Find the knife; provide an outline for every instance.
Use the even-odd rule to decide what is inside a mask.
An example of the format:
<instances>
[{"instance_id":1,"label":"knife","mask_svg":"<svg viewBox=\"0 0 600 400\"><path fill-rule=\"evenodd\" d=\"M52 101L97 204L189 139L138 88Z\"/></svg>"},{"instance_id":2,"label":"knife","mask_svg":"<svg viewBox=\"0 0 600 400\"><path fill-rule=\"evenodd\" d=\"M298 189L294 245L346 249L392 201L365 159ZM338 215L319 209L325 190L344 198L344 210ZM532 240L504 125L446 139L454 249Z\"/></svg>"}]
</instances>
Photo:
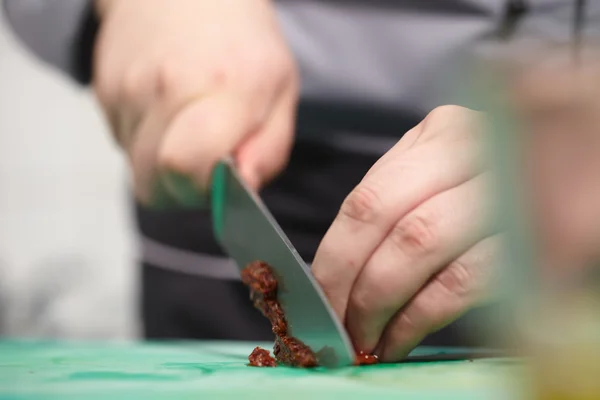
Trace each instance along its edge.
<instances>
[{"instance_id":1,"label":"knife","mask_svg":"<svg viewBox=\"0 0 600 400\"><path fill-rule=\"evenodd\" d=\"M349 366L354 362L355 354L349 337L313 276L310 269L293 246L255 191L250 190L241 178L232 160L227 158L218 163L213 171L212 182L211 204L214 234L227 253L236 263L240 270L252 261L260 260L269 264L277 276L279 283L278 298L285 313L291 335L308 345L316 354L320 365L327 367L336 367Z\"/></svg>"}]
</instances>

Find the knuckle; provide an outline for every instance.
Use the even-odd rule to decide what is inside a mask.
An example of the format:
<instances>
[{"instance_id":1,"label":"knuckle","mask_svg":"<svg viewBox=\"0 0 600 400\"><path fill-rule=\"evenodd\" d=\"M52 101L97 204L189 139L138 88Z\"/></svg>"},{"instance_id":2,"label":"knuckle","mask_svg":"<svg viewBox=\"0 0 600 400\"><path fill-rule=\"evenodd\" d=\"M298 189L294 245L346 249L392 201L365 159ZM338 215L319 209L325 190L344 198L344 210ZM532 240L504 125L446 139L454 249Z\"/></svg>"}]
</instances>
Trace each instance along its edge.
<instances>
[{"instance_id":1,"label":"knuckle","mask_svg":"<svg viewBox=\"0 0 600 400\"><path fill-rule=\"evenodd\" d=\"M414 256L421 256L433 253L438 249L440 240L435 226L431 220L419 215L415 215L404 219L396 225L390 234L390 239L393 244L404 252Z\"/></svg>"},{"instance_id":2,"label":"knuckle","mask_svg":"<svg viewBox=\"0 0 600 400\"><path fill-rule=\"evenodd\" d=\"M482 120L481 113L462 106L454 105L443 105L435 108L426 116L423 126L425 130L432 132L449 129L462 136L470 137L474 135L478 135L482 127Z\"/></svg>"},{"instance_id":3,"label":"knuckle","mask_svg":"<svg viewBox=\"0 0 600 400\"><path fill-rule=\"evenodd\" d=\"M329 287L333 277L336 276L331 272L335 272L326 266L326 260L322 259L327 259L332 252L329 248L327 241L327 237L325 237L318 248L317 255L310 267L313 276L319 285L324 289Z\"/></svg>"},{"instance_id":4,"label":"knuckle","mask_svg":"<svg viewBox=\"0 0 600 400\"><path fill-rule=\"evenodd\" d=\"M437 274L433 279L435 283L436 283L447 292L455 296L461 297L470 294L473 290L474 276L464 262L457 260L453 262L446 268Z\"/></svg>"},{"instance_id":5,"label":"knuckle","mask_svg":"<svg viewBox=\"0 0 600 400\"><path fill-rule=\"evenodd\" d=\"M381 200L377 191L367 184L360 184L345 199L340 209L340 214L346 218L363 223L373 223L380 215L383 207Z\"/></svg>"},{"instance_id":6,"label":"knuckle","mask_svg":"<svg viewBox=\"0 0 600 400\"><path fill-rule=\"evenodd\" d=\"M213 69L209 75L209 78L207 83L207 87L212 88L217 88L221 87L226 86L231 79L231 74L229 70L226 66L218 64Z\"/></svg>"},{"instance_id":7,"label":"knuckle","mask_svg":"<svg viewBox=\"0 0 600 400\"><path fill-rule=\"evenodd\" d=\"M466 108L461 106L455 105L444 105L434 108L427 116L428 120L429 119L448 118L446 117L457 115L455 114L461 113L467 110Z\"/></svg>"}]
</instances>

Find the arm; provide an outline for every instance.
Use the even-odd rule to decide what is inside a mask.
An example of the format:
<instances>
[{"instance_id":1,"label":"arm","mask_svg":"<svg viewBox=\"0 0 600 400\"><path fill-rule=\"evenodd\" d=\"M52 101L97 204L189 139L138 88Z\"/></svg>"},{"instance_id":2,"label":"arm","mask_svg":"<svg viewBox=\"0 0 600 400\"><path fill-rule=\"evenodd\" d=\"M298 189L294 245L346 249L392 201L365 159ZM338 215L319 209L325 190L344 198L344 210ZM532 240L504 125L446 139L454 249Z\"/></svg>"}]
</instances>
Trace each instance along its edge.
<instances>
[{"instance_id":1,"label":"arm","mask_svg":"<svg viewBox=\"0 0 600 400\"><path fill-rule=\"evenodd\" d=\"M98 22L93 9L93 1L83 0L35 0L31 1L13 0L4 0L4 7L8 21L14 32L27 47L45 62L63 71L80 83L85 84L89 83L91 79L91 65L93 46L98 26Z\"/></svg>"},{"instance_id":2,"label":"arm","mask_svg":"<svg viewBox=\"0 0 600 400\"><path fill-rule=\"evenodd\" d=\"M140 202L152 206L199 206L205 199L213 164L225 155L233 155L238 162L242 174L252 186L258 187L284 169L293 142L295 113L299 86L295 62L280 32L271 0L218 0L179 0L175 2L160 0L97 1L69 0L9 0L5 5L10 21L22 40L44 60L68 73L82 83L92 83L100 104L110 123L115 138L127 154L134 176L134 190ZM95 15L96 9L102 26L100 30Z\"/></svg>"}]
</instances>

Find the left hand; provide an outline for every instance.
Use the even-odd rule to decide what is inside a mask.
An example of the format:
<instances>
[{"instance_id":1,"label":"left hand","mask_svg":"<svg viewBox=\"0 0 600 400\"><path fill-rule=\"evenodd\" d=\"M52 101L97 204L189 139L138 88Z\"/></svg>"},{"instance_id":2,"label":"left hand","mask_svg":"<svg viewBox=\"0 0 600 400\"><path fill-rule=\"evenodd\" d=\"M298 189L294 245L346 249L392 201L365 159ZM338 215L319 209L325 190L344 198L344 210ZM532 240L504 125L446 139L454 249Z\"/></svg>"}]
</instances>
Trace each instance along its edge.
<instances>
[{"instance_id":1,"label":"left hand","mask_svg":"<svg viewBox=\"0 0 600 400\"><path fill-rule=\"evenodd\" d=\"M491 205L486 194L489 173L483 146L483 130L480 113L457 106L445 106L433 110L420 124L410 131L374 165L361 182L345 200L338 215L320 245L312 267L316 278L323 288L337 314L345 324L357 350L376 353L383 362L401 360L428 334L441 328L484 300L494 258L499 249L499 239L491 220Z\"/></svg>"}]
</instances>

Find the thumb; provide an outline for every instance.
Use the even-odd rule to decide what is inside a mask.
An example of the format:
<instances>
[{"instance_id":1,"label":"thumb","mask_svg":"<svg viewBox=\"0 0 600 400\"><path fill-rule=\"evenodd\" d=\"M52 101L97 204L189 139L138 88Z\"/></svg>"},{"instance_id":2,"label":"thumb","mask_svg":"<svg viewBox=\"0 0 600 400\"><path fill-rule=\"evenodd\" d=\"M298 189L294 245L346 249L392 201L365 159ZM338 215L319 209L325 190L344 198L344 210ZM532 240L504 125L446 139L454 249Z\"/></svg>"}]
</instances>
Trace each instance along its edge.
<instances>
[{"instance_id":1,"label":"thumb","mask_svg":"<svg viewBox=\"0 0 600 400\"><path fill-rule=\"evenodd\" d=\"M257 133L247 138L237 149L235 157L241 176L251 188L258 191L262 187L277 176L285 167L288 163L294 138L294 127L296 112L296 98L293 94L281 99L273 110L266 123Z\"/></svg>"}]
</instances>

